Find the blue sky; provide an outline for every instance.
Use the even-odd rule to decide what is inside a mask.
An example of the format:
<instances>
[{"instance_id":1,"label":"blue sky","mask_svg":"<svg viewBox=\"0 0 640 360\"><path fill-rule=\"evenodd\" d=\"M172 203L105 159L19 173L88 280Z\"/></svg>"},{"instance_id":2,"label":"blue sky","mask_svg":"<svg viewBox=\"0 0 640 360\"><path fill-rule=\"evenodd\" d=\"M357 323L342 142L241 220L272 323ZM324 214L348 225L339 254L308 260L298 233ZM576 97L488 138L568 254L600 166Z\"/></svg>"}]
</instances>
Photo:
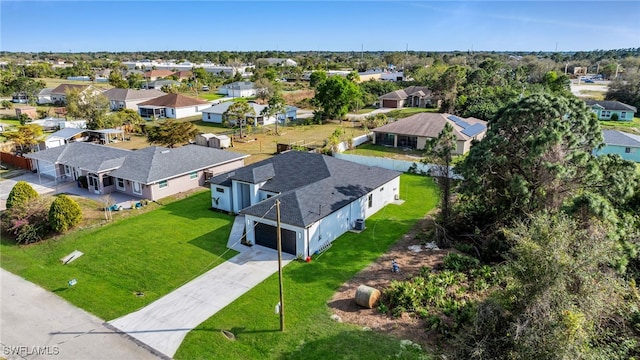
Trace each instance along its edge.
<instances>
[{"instance_id":1,"label":"blue sky","mask_svg":"<svg viewBox=\"0 0 640 360\"><path fill-rule=\"evenodd\" d=\"M477 51L556 51L581 51L640 47L640 1L419 1L215 1L48 1L0 0L0 51L59 52L175 50L220 51L282 50L301 51L307 50L316 51L403 51L407 48L418 51L448 51L473 49Z\"/></svg>"}]
</instances>

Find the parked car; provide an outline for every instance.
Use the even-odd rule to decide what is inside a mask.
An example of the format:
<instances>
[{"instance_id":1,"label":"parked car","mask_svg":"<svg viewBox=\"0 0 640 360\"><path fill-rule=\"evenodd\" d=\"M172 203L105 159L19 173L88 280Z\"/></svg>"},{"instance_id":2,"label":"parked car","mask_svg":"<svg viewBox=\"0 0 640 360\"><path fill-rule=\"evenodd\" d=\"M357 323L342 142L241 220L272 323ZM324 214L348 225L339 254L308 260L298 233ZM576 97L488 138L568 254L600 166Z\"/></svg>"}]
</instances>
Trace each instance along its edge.
<instances>
[{"instance_id":1,"label":"parked car","mask_svg":"<svg viewBox=\"0 0 640 360\"><path fill-rule=\"evenodd\" d=\"M590 79L586 79L585 78L584 83L594 83L594 80Z\"/></svg>"},{"instance_id":2,"label":"parked car","mask_svg":"<svg viewBox=\"0 0 640 360\"><path fill-rule=\"evenodd\" d=\"M209 91L209 86L203 86L202 89L202 91Z\"/></svg>"}]
</instances>

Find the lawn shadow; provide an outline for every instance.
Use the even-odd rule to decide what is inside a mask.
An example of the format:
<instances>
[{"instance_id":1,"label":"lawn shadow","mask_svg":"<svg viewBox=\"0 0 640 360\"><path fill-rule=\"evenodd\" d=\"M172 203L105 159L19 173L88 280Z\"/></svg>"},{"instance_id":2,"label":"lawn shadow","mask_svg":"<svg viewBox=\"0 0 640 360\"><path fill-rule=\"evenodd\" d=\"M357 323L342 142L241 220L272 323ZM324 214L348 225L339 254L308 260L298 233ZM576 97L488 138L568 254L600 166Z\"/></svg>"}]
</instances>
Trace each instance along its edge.
<instances>
[{"instance_id":1,"label":"lawn shadow","mask_svg":"<svg viewBox=\"0 0 640 360\"><path fill-rule=\"evenodd\" d=\"M189 244L193 245L209 252L215 255L219 255L225 252L228 239L231 229L231 224L229 224L218 228L203 235L195 238L188 241ZM227 259L235 255L234 251L224 258Z\"/></svg>"}]
</instances>

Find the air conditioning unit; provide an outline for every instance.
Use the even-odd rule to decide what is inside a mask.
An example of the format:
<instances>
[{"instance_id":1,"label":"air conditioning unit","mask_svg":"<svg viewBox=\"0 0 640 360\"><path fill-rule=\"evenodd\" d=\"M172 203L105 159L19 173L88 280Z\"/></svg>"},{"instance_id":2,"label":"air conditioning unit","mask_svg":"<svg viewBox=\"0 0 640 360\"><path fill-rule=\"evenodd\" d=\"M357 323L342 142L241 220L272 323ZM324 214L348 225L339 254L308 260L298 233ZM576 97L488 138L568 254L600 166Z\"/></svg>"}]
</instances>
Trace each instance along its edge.
<instances>
[{"instance_id":1,"label":"air conditioning unit","mask_svg":"<svg viewBox=\"0 0 640 360\"><path fill-rule=\"evenodd\" d=\"M357 219L355 222L355 229L361 231L359 230L364 230L364 219Z\"/></svg>"}]
</instances>

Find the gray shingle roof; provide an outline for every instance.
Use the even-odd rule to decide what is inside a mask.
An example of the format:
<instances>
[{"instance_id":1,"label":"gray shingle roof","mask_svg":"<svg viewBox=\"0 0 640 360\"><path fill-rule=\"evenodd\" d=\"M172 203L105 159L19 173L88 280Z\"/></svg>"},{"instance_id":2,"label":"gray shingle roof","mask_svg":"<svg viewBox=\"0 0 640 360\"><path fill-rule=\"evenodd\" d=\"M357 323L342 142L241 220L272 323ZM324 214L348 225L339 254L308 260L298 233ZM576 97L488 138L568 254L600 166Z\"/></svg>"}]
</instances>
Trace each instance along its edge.
<instances>
[{"instance_id":1,"label":"gray shingle roof","mask_svg":"<svg viewBox=\"0 0 640 360\"><path fill-rule=\"evenodd\" d=\"M453 126L455 134L458 140L468 140L472 138L463 133L464 128L449 119L450 114L442 113L419 113L373 129L374 133L390 133L404 135L434 138L442 131L447 122ZM486 131L487 122L473 117L464 119L464 121L470 125L479 124L484 127L484 131Z\"/></svg>"},{"instance_id":2,"label":"gray shingle roof","mask_svg":"<svg viewBox=\"0 0 640 360\"><path fill-rule=\"evenodd\" d=\"M64 164L82 169L91 172L104 172L119 167L127 156L133 152L129 150L115 148L84 142L74 142L61 146L24 155L33 159L55 163Z\"/></svg>"},{"instance_id":3,"label":"gray shingle roof","mask_svg":"<svg viewBox=\"0 0 640 360\"><path fill-rule=\"evenodd\" d=\"M57 137L59 138L68 139L73 137L81 133L86 131L85 129L69 128L65 128L50 134L47 138Z\"/></svg>"},{"instance_id":4,"label":"gray shingle roof","mask_svg":"<svg viewBox=\"0 0 640 360\"><path fill-rule=\"evenodd\" d=\"M616 130L603 130L604 143L607 145L614 145L628 147L636 147L640 148L640 135L631 134Z\"/></svg>"},{"instance_id":5,"label":"gray shingle roof","mask_svg":"<svg viewBox=\"0 0 640 360\"><path fill-rule=\"evenodd\" d=\"M134 100L151 99L166 95L164 92L158 90L152 89L148 90L142 89L144 90L128 89L115 88L107 90L103 93L109 100L116 101Z\"/></svg>"},{"instance_id":6,"label":"gray shingle roof","mask_svg":"<svg viewBox=\"0 0 640 360\"><path fill-rule=\"evenodd\" d=\"M187 174L194 171L206 169L232 161L247 157L248 155L218 149L195 145L187 145L182 147L169 149L162 147L154 146L135 151L128 155L120 168L111 172L110 175L116 177L139 182L145 184L149 184Z\"/></svg>"},{"instance_id":7,"label":"gray shingle roof","mask_svg":"<svg viewBox=\"0 0 640 360\"><path fill-rule=\"evenodd\" d=\"M280 194L240 211L242 213L276 220L276 214L273 205L276 199L281 200L281 222L300 227L305 227L334 212L365 195L376 188L399 176L399 172L376 167L370 167L320 154L293 151L289 151L265 160L258 162L211 179L212 184L228 185L231 179L253 183L264 179L256 174L262 174L265 166L271 164L275 174L260 189Z\"/></svg>"},{"instance_id":8,"label":"gray shingle roof","mask_svg":"<svg viewBox=\"0 0 640 360\"><path fill-rule=\"evenodd\" d=\"M637 110L636 108L630 105L625 104L618 101L605 101L587 100L586 103L590 107L597 104L601 106L606 110L632 111L635 113Z\"/></svg>"}]
</instances>

